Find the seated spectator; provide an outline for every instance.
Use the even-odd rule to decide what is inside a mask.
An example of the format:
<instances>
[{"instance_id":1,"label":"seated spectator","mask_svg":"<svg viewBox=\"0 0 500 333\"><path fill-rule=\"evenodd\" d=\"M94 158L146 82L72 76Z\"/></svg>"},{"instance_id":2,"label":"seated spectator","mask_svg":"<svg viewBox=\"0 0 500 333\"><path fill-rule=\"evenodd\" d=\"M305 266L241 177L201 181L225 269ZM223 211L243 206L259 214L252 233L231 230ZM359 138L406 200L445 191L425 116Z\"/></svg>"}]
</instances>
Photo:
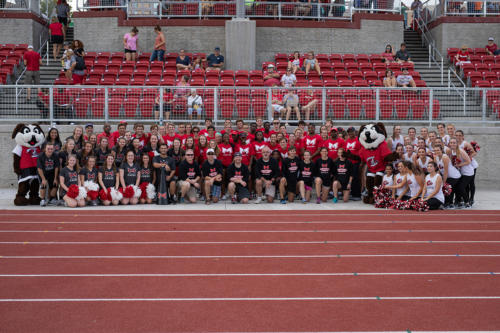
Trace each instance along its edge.
<instances>
[{"instance_id":1,"label":"seated spectator","mask_svg":"<svg viewBox=\"0 0 500 333\"><path fill-rule=\"evenodd\" d=\"M386 45L384 53L382 53L382 56L385 61L385 63L390 63L394 62L394 59L395 53L393 50L392 45L388 44L389 45Z\"/></svg>"},{"instance_id":2,"label":"seated spectator","mask_svg":"<svg viewBox=\"0 0 500 333\"><path fill-rule=\"evenodd\" d=\"M288 67L291 68L292 68L292 73L294 74L303 67L303 59L300 58L300 53L297 51L296 50L293 54L293 59L288 62Z\"/></svg>"},{"instance_id":3,"label":"seated spectator","mask_svg":"<svg viewBox=\"0 0 500 333\"><path fill-rule=\"evenodd\" d=\"M264 71L263 78L265 87L266 86L271 86L278 85L280 84L279 77L279 73L275 72L275 68L273 64L269 64L267 68L267 71Z\"/></svg>"},{"instance_id":4,"label":"seated spectator","mask_svg":"<svg viewBox=\"0 0 500 333\"><path fill-rule=\"evenodd\" d=\"M311 0L298 0L298 2L299 4L295 6L295 16L307 16L310 14L312 6L311 5Z\"/></svg>"},{"instance_id":5,"label":"seated spectator","mask_svg":"<svg viewBox=\"0 0 500 333\"><path fill-rule=\"evenodd\" d=\"M296 76L292 73L292 69L289 67L288 69L287 67L286 73L282 76L281 80L281 84L282 86L287 88L294 87L296 84Z\"/></svg>"},{"instance_id":6,"label":"seated spectator","mask_svg":"<svg viewBox=\"0 0 500 333\"><path fill-rule=\"evenodd\" d=\"M499 50L496 43L494 43L494 39L493 37L489 37L488 42L487 46L486 44L486 49L489 55L500 55L500 48Z\"/></svg>"},{"instance_id":7,"label":"seated spectator","mask_svg":"<svg viewBox=\"0 0 500 333\"><path fill-rule=\"evenodd\" d=\"M456 54L455 59L455 65L456 67L460 67L461 65L466 63L470 63L470 55L468 51L468 47L466 45L462 45L462 46L458 53Z\"/></svg>"},{"instance_id":8,"label":"seated spectator","mask_svg":"<svg viewBox=\"0 0 500 333\"><path fill-rule=\"evenodd\" d=\"M396 78L395 78L392 70L388 69L387 68L383 82L385 88L386 87L396 87Z\"/></svg>"},{"instance_id":9,"label":"seated spectator","mask_svg":"<svg viewBox=\"0 0 500 333\"><path fill-rule=\"evenodd\" d=\"M271 100L272 109L274 114L273 118L283 117L286 110L284 106L283 108L282 96L279 89L273 89Z\"/></svg>"},{"instance_id":10,"label":"seated spectator","mask_svg":"<svg viewBox=\"0 0 500 333\"><path fill-rule=\"evenodd\" d=\"M198 56L194 59L192 64L193 70L202 70L204 69L203 60L200 55L196 55Z\"/></svg>"},{"instance_id":11,"label":"seated spectator","mask_svg":"<svg viewBox=\"0 0 500 333\"><path fill-rule=\"evenodd\" d=\"M190 120L192 120L193 111L197 114L197 118L200 122L203 103L201 96L198 95L196 89L192 88L191 93L187 100L188 110L188 115Z\"/></svg>"},{"instance_id":12,"label":"seated spectator","mask_svg":"<svg viewBox=\"0 0 500 333\"><path fill-rule=\"evenodd\" d=\"M407 68L403 68L402 70L402 74L398 75L398 76L396 79L398 86L403 87L407 87L411 86L412 87L416 87L416 85L413 79L413 78L409 73Z\"/></svg>"},{"instance_id":13,"label":"seated spectator","mask_svg":"<svg viewBox=\"0 0 500 333\"><path fill-rule=\"evenodd\" d=\"M177 85L174 94L174 104L178 109L180 108L184 108L187 104L188 97L190 94L189 86L190 86L188 82L189 81L189 77L187 75L183 75Z\"/></svg>"},{"instance_id":14,"label":"seated spectator","mask_svg":"<svg viewBox=\"0 0 500 333\"><path fill-rule=\"evenodd\" d=\"M294 110L297 116L297 121L300 121L299 100L299 98L295 91L296 90L290 89L283 99L283 104L286 110L286 126L289 126L288 122L290 115L290 114Z\"/></svg>"},{"instance_id":15,"label":"seated spectator","mask_svg":"<svg viewBox=\"0 0 500 333\"><path fill-rule=\"evenodd\" d=\"M182 70L186 69L190 70L192 69L190 57L185 55L185 50L181 49L177 58L176 59L176 66L178 70Z\"/></svg>"},{"instance_id":16,"label":"seated spectator","mask_svg":"<svg viewBox=\"0 0 500 333\"><path fill-rule=\"evenodd\" d=\"M411 61L411 57L410 55L406 49L406 47L405 43L402 43L401 46L400 50L396 52L395 59L396 61L400 63L407 62L414 63Z\"/></svg>"},{"instance_id":17,"label":"seated spectator","mask_svg":"<svg viewBox=\"0 0 500 333\"><path fill-rule=\"evenodd\" d=\"M311 111L314 112L316 109L318 103L318 99L315 97L314 92L313 90L307 90L305 96L304 101L305 105L302 105L302 110L305 114L306 123L307 122L309 122Z\"/></svg>"},{"instance_id":18,"label":"seated spectator","mask_svg":"<svg viewBox=\"0 0 500 333\"><path fill-rule=\"evenodd\" d=\"M308 55L307 59L304 60L305 72L307 76L308 74L311 69L316 71L319 74L317 75L321 75L321 73L319 63L317 59L315 58L313 50L308 53Z\"/></svg>"},{"instance_id":19,"label":"seated spectator","mask_svg":"<svg viewBox=\"0 0 500 333\"><path fill-rule=\"evenodd\" d=\"M332 7L332 16L335 17L342 17L345 11L345 0L335 0L334 3L334 5Z\"/></svg>"},{"instance_id":20,"label":"seated spectator","mask_svg":"<svg viewBox=\"0 0 500 333\"><path fill-rule=\"evenodd\" d=\"M214 52L207 57L207 61L208 65L207 69L212 70L219 70L223 69L224 63L224 58L220 53L220 49L219 47L215 47Z\"/></svg>"}]
</instances>

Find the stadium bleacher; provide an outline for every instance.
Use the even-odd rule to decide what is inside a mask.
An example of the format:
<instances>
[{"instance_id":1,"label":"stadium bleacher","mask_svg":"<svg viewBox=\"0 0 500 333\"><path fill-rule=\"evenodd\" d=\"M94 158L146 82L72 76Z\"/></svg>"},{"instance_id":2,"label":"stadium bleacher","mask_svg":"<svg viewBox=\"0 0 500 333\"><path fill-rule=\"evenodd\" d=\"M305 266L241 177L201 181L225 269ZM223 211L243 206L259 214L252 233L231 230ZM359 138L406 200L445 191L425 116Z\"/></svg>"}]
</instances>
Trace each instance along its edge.
<instances>
[{"instance_id":1,"label":"stadium bleacher","mask_svg":"<svg viewBox=\"0 0 500 333\"><path fill-rule=\"evenodd\" d=\"M460 66L461 72L465 81L467 81L467 84L472 87L485 88L500 88L500 55L494 56L488 55L485 48L469 48L468 51L470 55L470 63L465 63ZM448 60L450 64L456 64L455 55L459 52L459 48L447 48L447 54Z\"/></svg>"},{"instance_id":2,"label":"stadium bleacher","mask_svg":"<svg viewBox=\"0 0 500 333\"><path fill-rule=\"evenodd\" d=\"M29 45L25 44L0 44L0 84L10 84L14 83L16 77L20 72L20 68L22 64L23 55Z\"/></svg>"}]
</instances>

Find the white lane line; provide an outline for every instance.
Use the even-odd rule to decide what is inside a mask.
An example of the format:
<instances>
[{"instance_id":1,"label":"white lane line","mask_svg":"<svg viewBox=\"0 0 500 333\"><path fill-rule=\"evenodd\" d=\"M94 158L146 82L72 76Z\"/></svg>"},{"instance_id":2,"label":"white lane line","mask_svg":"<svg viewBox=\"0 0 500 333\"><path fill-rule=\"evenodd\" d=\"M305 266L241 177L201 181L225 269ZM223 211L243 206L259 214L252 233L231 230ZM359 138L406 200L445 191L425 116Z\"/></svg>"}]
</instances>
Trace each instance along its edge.
<instances>
[{"instance_id":1,"label":"white lane line","mask_svg":"<svg viewBox=\"0 0 500 333\"><path fill-rule=\"evenodd\" d=\"M190 302L227 301L342 301L365 300L451 300L500 300L500 296L436 296L422 297L418 296L414 297L390 297L379 296L375 297L279 297L233 298L70 298L56 298L38 299L34 298L18 299L0 299L0 302L157 302L186 301Z\"/></svg>"},{"instance_id":2,"label":"white lane line","mask_svg":"<svg viewBox=\"0 0 500 333\"><path fill-rule=\"evenodd\" d=\"M0 244L7 244L38 245L42 244L49 245L53 245L88 244L125 244L129 245L136 244L145 244L150 245L154 244L163 245L183 245L181 244L192 245L196 244L203 245L238 244L320 244L477 244L500 244L500 240L496 241L474 240L452 240L446 241L442 240L394 241L387 241L383 240L377 241L333 241L329 240L319 241L267 241L211 241L188 241L184 242L176 241L116 241L112 242L106 241L83 241L79 242L71 241L1 241Z\"/></svg>"},{"instance_id":3,"label":"white lane line","mask_svg":"<svg viewBox=\"0 0 500 333\"><path fill-rule=\"evenodd\" d=\"M135 222L125 221L42 221L38 222L28 221L0 221L0 225L3 224L142 224L180 224L184 225L195 224L250 224L254 225L267 224L306 224L310 223L321 224L392 224L396 223L401 224L468 224L496 224L500 223L500 220L496 221L483 221L479 222L476 220L466 221L468 220L454 221L431 221L427 220L423 221L412 221L391 219L391 221L366 221L362 220L356 221L328 221L320 220L316 221L312 220L302 221L243 221L240 220L227 222L219 221L209 222L211 221L174 221L170 222L166 221L139 221Z\"/></svg>"},{"instance_id":4,"label":"white lane line","mask_svg":"<svg viewBox=\"0 0 500 333\"><path fill-rule=\"evenodd\" d=\"M433 230L405 229L391 229L387 230L381 229L364 229L360 230L352 229L332 229L328 230L0 230L0 233L177 233L175 234L184 233L454 233L491 233L500 232L500 230L472 229L439 229Z\"/></svg>"},{"instance_id":5,"label":"white lane line","mask_svg":"<svg viewBox=\"0 0 500 333\"><path fill-rule=\"evenodd\" d=\"M3 259L269 259L282 258L295 259L334 258L357 258L398 257L500 257L500 254L384 254L376 255L378 254L344 255L339 254L337 255L246 255L236 255L226 256L222 255L202 256L164 256L160 255L156 256L115 256L111 255L97 256L0 256L0 260Z\"/></svg>"},{"instance_id":6,"label":"white lane line","mask_svg":"<svg viewBox=\"0 0 500 333\"><path fill-rule=\"evenodd\" d=\"M318 276L425 276L429 275L434 276L460 276L491 275L498 276L500 272L389 272L385 273L373 272L367 272L365 273L222 273L204 274L200 273L186 274L114 274L0 274L0 278L21 277L280 277L278 276L289 277Z\"/></svg>"}]
</instances>

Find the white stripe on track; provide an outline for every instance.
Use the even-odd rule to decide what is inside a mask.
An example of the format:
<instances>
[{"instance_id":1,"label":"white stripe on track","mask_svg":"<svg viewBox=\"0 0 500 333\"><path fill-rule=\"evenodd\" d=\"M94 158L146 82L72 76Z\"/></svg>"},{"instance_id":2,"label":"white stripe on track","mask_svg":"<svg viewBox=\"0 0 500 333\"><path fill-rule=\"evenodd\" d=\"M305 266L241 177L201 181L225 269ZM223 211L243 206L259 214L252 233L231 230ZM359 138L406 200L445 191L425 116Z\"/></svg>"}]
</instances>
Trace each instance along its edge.
<instances>
[{"instance_id":1,"label":"white stripe on track","mask_svg":"<svg viewBox=\"0 0 500 333\"><path fill-rule=\"evenodd\" d=\"M0 259L220 259L264 259L285 258L294 259L292 258L302 259L325 258L365 258L388 257L500 257L500 254L386 254L374 255L370 254L352 255L344 255L338 254L340 255L249 255L247 256L241 255L223 256L225 255L201 256L120 256L0 256Z\"/></svg>"},{"instance_id":2,"label":"white stripe on track","mask_svg":"<svg viewBox=\"0 0 500 333\"><path fill-rule=\"evenodd\" d=\"M450 229L423 230L413 229L375 229L369 230L363 229L359 230L353 229L332 229L330 230L185 230L187 231L181 230L0 230L0 233L177 233L175 234L184 233L451 233L455 232L460 233L491 233L500 232L500 230L472 229L471 230L457 229L458 230Z\"/></svg>"},{"instance_id":3,"label":"white stripe on track","mask_svg":"<svg viewBox=\"0 0 500 333\"><path fill-rule=\"evenodd\" d=\"M181 242L175 241L146 241L142 242L124 241L116 241L112 242L104 241L80 241L82 242L71 241L1 241L0 245L4 244L41 245L65 245L76 244L80 245L85 244L89 245L104 244L126 244L130 245L135 244L150 245L154 244L163 245L180 245L184 244L189 245L197 244L204 245L235 244L470 244L474 243L481 244L500 244L500 240L496 241L474 240L445 241L441 240L397 241L386 241L382 240L378 241L333 241L325 240L323 241L284 241L280 242L276 241L240 241L226 241L218 242L202 241L198 242L194 241Z\"/></svg>"},{"instance_id":4,"label":"white stripe on track","mask_svg":"<svg viewBox=\"0 0 500 333\"><path fill-rule=\"evenodd\" d=\"M200 273L172 274L163 274L159 273L153 274L0 274L0 278L21 277L277 277L282 276L287 277L300 276L425 276L429 275L434 276L465 276L469 275L473 276L478 275L499 275L500 272L388 272L386 273L370 272L364 273L222 273L204 274Z\"/></svg>"},{"instance_id":5,"label":"white stripe on track","mask_svg":"<svg viewBox=\"0 0 500 333\"><path fill-rule=\"evenodd\" d=\"M377 297L272 297L250 298L81 298L67 299L63 298L43 299L0 299L0 302L155 302L186 301L190 302L225 301L342 301L365 300L386 300L390 301L397 300L500 300L500 296L451 296L405 297L389 297L379 296Z\"/></svg>"},{"instance_id":6,"label":"white stripe on track","mask_svg":"<svg viewBox=\"0 0 500 333\"><path fill-rule=\"evenodd\" d=\"M468 220L454 221L405 221L401 220L381 221L366 221L362 220L356 221L349 220L343 221L326 221L322 220L314 221L310 220L306 221L244 221L238 220L229 222L217 221L212 222L206 221L175 221L171 222L163 221L139 221L135 222L125 221L72 221L68 222L64 221L52 221L54 222L44 221L37 222L31 221L0 221L0 225L3 224L184 224L251 224L255 225L264 224L306 224L310 223L325 224L393 224L397 223L420 224L431 224L435 223L440 224L473 224L471 223L480 224L498 224L500 221L485 221L479 222L476 220L466 221Z\"/></svg>"}]
</instances>

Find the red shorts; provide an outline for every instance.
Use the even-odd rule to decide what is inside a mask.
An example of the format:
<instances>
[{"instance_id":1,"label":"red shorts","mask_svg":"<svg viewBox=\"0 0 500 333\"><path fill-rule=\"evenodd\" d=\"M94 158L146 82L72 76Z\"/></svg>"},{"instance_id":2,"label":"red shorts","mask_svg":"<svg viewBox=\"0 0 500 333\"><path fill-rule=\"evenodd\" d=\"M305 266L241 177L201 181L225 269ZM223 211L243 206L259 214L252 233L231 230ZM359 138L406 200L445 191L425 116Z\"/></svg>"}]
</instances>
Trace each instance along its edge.
<instances>
[{"instance_id":1,"label":"red shorts","mask_svg":"<svg viewBox=\"0 0 500 333\"><path fill-rule=\"evenodd\" d=\"M80 75L72 73L74 74L72 74L73 84L82 84L84 79L84 75Z\"/></svg>"}]
</instances>

